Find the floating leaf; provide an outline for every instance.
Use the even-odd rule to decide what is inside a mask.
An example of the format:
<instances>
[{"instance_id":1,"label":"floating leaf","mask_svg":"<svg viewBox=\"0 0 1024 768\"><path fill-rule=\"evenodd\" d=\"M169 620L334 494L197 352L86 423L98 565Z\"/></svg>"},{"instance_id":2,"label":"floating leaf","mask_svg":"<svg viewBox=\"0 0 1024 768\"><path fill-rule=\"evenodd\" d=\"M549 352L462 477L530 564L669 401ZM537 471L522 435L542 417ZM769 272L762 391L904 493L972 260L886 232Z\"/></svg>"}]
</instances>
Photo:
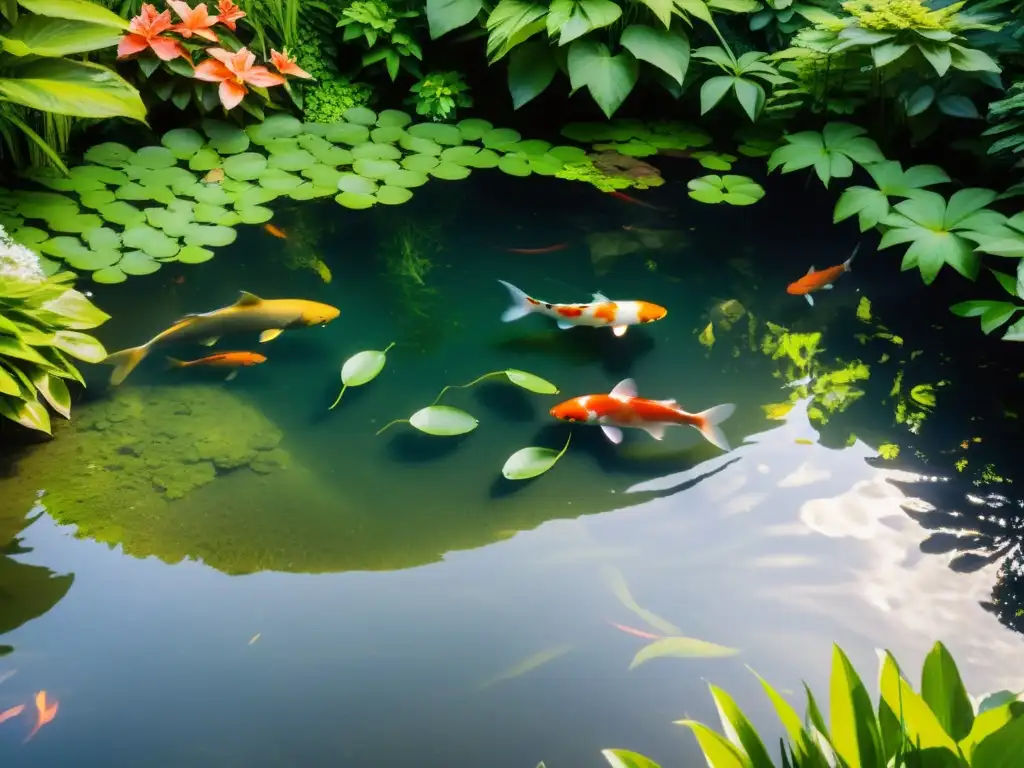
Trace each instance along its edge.
<instances>
[{"instance_id":1,"label":"floating leaf","mask_svg":"<svg viewBox=\"0 0 1024 768\"><path fill-rule=\"evenodd\" d=\"M74 269L91 272L115 265L121 258L121 250L106 249L108 250L87 250L69 255L65 258L65 262Z\"/></svg>"},{"instance_id":2,"label":"floating leaf","mask_svg":"<svg viewBox=\"0 0 1024 768\"><path fill-rule=\"evenodd\" d=\"M461 165L469 165L474 156L478 154L481 150L479 148L469 145L462 145L444 149L441 153L440 158L442 163L446 162Z\"/></svg>"},{"instance_id":3,"label":"floating leaf","mask_svg":"<svg viewBox=\"0 0 1024 768\"><path fill-rule=\"evenodd\" d=\"M337 188L342 192L346 192L361 195L370 195L376 192L377 186L375 182L362 176L354 174L345 174L337 181Z\"/></svg>"},{"instance_id":4,"label":"floating leaf","mask_svg":"<svg viewBox=\"0 0 1024 768\"><path fill-rule=\"evenodd\" d=\"M500 158L498 165L499 170L509 175L521 177L529 176L532 172L529 162L526 156L518 155L506 155Z\"/></svg>"},{"instance_id":5,"label":"floating leaf","mask_svg":"<svg viewBox=\"0 0 1024 768\"><path fill-rule=\"evenodd\" d=\"M125 173L119 170L98 165L87 165L85 166L77 166L70 169L69 176L73 180L94 180L106 185L119 185L127 182L128 179Z\"/></svg>"},{"instance_id":6,"label":"floating leaf","mask_svg":"<svg viewBox=\"0 0 1024 768\"><path fill-rule=\"evenodd\" d=\"M285 192L298 186L302 183L302 178L283 170L275 168L269 168L258 177L258 183L265 188L278 192Z\"/></svg>"},{"instance_id":7,"label":"floating leaf","mask_svg":"<svg viewBox=\"0 0 1024 768\"><path fill-rule=\"evenodd\" d=\"M236 231L230 227L211 225L191 224L184 237L186 245L203 246L212 246L216 247L229 245L236 239L237 235Z\"/></svg>"},{"instance_id":8,"label":"floating leaf","mask_svg":"<svg viewBox=\"0 0 1024 768\"><path fill-rule=\"evenodd\" d=\"M250 139L246 132L234 125L222 121L210 119L203 119L202 124L203 130L209 138L212 149L222 155L235 154L246 151L250 143Z\"/></svg>"},{"instance_id":9,"label":"floating leaf","mask_svg":"<svg viewBox=\"0 0 1024 768\"><path fill-rule=\"evenodd\" d=\"M369 129L362 125L357 125L352 123L338 122L328 126L324 135L325 139L335 144L339 143L343 144L354 145L365 143L369 137Z\"/></svg>"},{"instance_id":10,"label":"floating leaf","mask_svg":"<svg viewBox=\"0 0 1024 768\"><path fill-rule=\"evenodd\" d=\"M83 234L83 240L89 244L90 248L97 250L119 250L121 247L121 240L118 234L114 230L104 227L100 227L89 230Z\"/></svg>"},{"instance_id":11,"label":"floating leaf","mask_svg":"<svg viewBox=\"0 0 1024 768\"><path fill-rule=\"evenodd\" d=\"M401 162L401 166L407 170L422 173L426 173L439 165L441 160L438 157L425 154L416 154L405 157Z\"/></svg>"},{"instance_id":12,"label":"floating leaf","mask_svg":"<svg viewBox=\"0 0 1024 768\"><path fill-rule=\"evenodd\" d=\"M719 203L723 202L733 205L750 205L761 199L765 193L764 188L746 176L730 175L723 176L713 175L708 175L688 181L689 197L704 203Z\"/></svg>"},{"instance_id":13,"label":"floating leaf","mask_svg":"<svg viewBox=\"0 0 1024 768\"><path fill-rule=\"evenodd\" d=\"M94 214L82 214L75 212L71 212L70 215L63 215L59 212L55 212L55 214L46 220L52 230L59 232L70 233L81 233L101 226L103 222L99 216Z\"/></svg>"},{"instance_id":14,"label":"floating leaf","mask_svg":"<svg viewBox=\"0 0 1024 768\"><path fill-rule=\"evenodd\" d=\"M146 219L151 226L159 228L167 235L174 238L183 237L187 230L194 220L193 208L166 208L152 207L145 210Z\"/></svg>"},{"instance_id":15,"label":"floating leaf","mask_svg":"<svg viewBox=\"0 0 1024 768\"><path fill-rule=\"evenodd\" d=\"M387 205L398 205L406 202L412 198L412 193L409 189L402 187L394 187L385 185L379 188L376 194L377 200L381 203Z\"/></svg>"},{"instance_id":16,"label":"floating leaf","mask_svg":"<svg viewBox=\"0 0 1024 768\"><path fill-rule=\"evenodd\" d=\"M313 155L319 163L333 167L351 163L353 158L349 150L335 146L325 139L317 136L301 135L297 139L297 146Z\"/></svg>"},{"instance_id":17,"label":"floating leaf","mask_svg":"<svg viewBox=\"0 0 1024 768\"><path fill-rule=\"evenodd\" d=\"M162 146L150 146L141 148L137 151L131 164L142 168L151 169L169 168L175 165L177 160L174 153L166 147Z\"/></svg>"},{"instance_id":18,"label":"floating leaf","mask_svg":"<svg viewBox=\"0 0 1024 768\"><path fill-rule=\"evenodd\" d=\"M409 420L410 425L422 432L437 436L455 436L467 433L475 429L479 423L476 418L464 411L450 406L436 405L421 409L412 415Z\"/></svg>"},{"instance_id":19,"label":"floating leaf","mask_svg":"<svg viewBox=\"0 0 1024 768\"><path fill-rule=\"evenodd\" d=\"M205 143L205 138L195 130L188 128L177 128L169 131L162 136L161 141L164 147L170 150L177 159L184 160L193 157Z\"/></svg>"},{"instance_id":20,"label":"floating leaf","mask_svg":"<svg viewBox=\"0 0 1024 768\"><path fill-rule=\"evenodd\" d=\"M144 180L144 185L159 186L171 186L176 183L181 184L192 182L196 180L194 173L184 168L177 166L148 171L145 175Z\"/></svg>"},{"instance_id":21,"label":"floating leaf","mask_svg":"<svg viewBox=\"0 0 1024 768\"><path fill-rule=\"evenodd\" d=\"M350 152L355 160L399 160L402 156L402 151L390 144L381 144L372 142L354 146Z\"/></svg>"},{"instance_id":22,"label":"floating leaf","mask_svg":"<svg viewBox=\"0 0 1024 768\"><path fill-rule=\"evenodd\" d=\"M171 259L177 254L179 247L178 241L168 236L163 232L145 224L140 224L125 230L122 236L122 241L125 247L137 249L144 252L154 259Z\"/></svg>"},{"instance_id":23,"label":"floating leaf","mask_svg":"<svg viewBox=\"0 0 1024 768\"><path fill-rule=\"evenodd\" d=\"M113 142L106 142L91 147L84 153L84 159L88 162L114 168L122 167L130 163L134 153L130 148L122 144Z\"/></svg>"},{"instance_id":24,"label":"floating leaf","mask_svg":"<svg viewBox=\"0 0 1024 768\"><path fill-rule=\"evenodd\" d=\"M141 251L128 251L121 259L116 266L127 275L134 275L138 276L154 273L160 269L160 263Z\"/></svg>"},{"instance_id":25,"label":"floating leaf","mask_svg":"<svg viewBox=\"0 0 1024 768\"><path fill-rule=\"evenodd\" d=\"M494 151L490 149L482 149L471 157L463 164L471 168L485 169L494 168L498 166L501 157Z\"/></svg>"},{"instance_id":26,"label":"floating leaf","mask_svg":"<svg viewBox=\"0 0 1024 768\"><path fill-rule=\"evenodd\" d=\"M430 140L438 144L451 146L460 145L463 141L461 133L455 126L442 123L420 123L410 126L407 130L411 136Z\"/></svg>"},{"instance_id":27,"label":"floating leaf","mask_svg":"<svg viewBox=\"0 0 1024 768\"><path fill-rule=\"evenodd\" d=\"M347 109L342 116L345 121L359 125L368 126L376 124L378 120L377 114L374 111L362 106L358 106Z\"/></svg>"},{"instance_id":28,"label":"floating leaf","mask_svg":"<svg viewBox=\"0 0 1024 768\"><path fill-rule=\"evenodd\" d=\"M311 167L316 164L316 158L308 152L302 149L297 149L284 153L276 153L271 155L268 166L272 168L278 168L288 171L300 171Z\"/></svg>"},{"instance_id":29,"label":"floating leaf","mask_svg":"<svg viewBox=\"0 0 1024 768\"><path fill-rule=\"evenodd\" d=\"M557 394L559 390L554 384L542 378L531 373L516 369L509 369L503 372L510 382L522 388L538 394Z\"/></svg>"},{"instance_id":30,"label":"floating leaf","mask_svg":"<svg viewBox=\"0 0 1024 768\"><path fill-rule=\"evenodd\" d=\"M475 118L460 120L456 125L461 134L463 139L467 141L476 141L480 139L487 133L493 129L493 124L486 120Z\"/></svg>"},{"instance_id":31,"label":"floating leaf","mask_svg":"<svg viewBox=\"0 0 1024 768\"><path fill-rule=\"evenodd\" d=\"M528 156L528 164L532 172L541 175L552 176L562 169L563 165L562 161L550 155L545 154L537 156Z\"/></svg>"},{"instance_id":32,"label":"floating leaf","mask_svg":"<svg viewBox=\"0 0 1024 768\"><path fill-rule=\"evenodd\" d=\"M629 666L631 670L652 659L664 657L695 658L708 658L732 656L738 654L738 650L693 638L683 637L668 637L648 644L637 653Z\"/></svg>"},{"instance_id":33,"label":"floating leaf","mask_svg":"<svg viewBox=\"0 0 1024 768\"><path fill-rule=\"evenodd\" d=\"M177 255L176 260L181 263L192 264L198 264L209 260L214 256L214 252L196 245L187 245L181 248Z\"/></svg>"},{"instance_id":34,"label":"floating leaf","mask_svg":"<svg viewBox=\"0 0 1024 768\"><path fill-rule=\"evenodd\" d=\"M115 195L111 190L104 189L81 193L79 198L82 205L88 208L95 209L104 209L104 215L106 206L115 200Z\"/></svg>"},{"instance_id":35,"label":"floating leaf","mask_svg":"<svg viewBox=\"0 0 1024 768\"><path fill-rule=\"evenodd\" d=\"M49 239L38 246L41 253L49 255L59 259L66 259L71 256L83 254L88 252L88 248L85 247L79 238L64 236L60 236Z\"/></svg>"},{"instance_id":36,"label":"floating leaf","mask_svg":"<svg viewBox=\"0 0 1024 768\"><path fill-rule=\"evenodd\" d=\"M346 360L341 369L341 379L343 386L337 398L328 410L330 410L337 406L346 389L351 386L361 386L375 379L382 370L386 363L386 354L394 345L394 341L382 351L372 350L359 352Z\"/></svg>"},{"instance_id":37,"label":"floating leaf","mask_svg":"<svg viewBox=\"0 0 1024 768\"><path fill-rule=\"evenodd\" d=\"M504 151L509 147L517 143L521 140L521 135L516 131L512 129L495 129L483 134L482 141L484 147Z\"/></svg>"},{"instance_id":38,"label":"floating leaf","mask_svg":"<svg viewBox=\"0 0 1024 768\"><path fill-rule=\"evenodd\" d=\"M378 202L376 198L373 194L360 193L345 191L335 196L335 201L344 207L356 210L360 210L372 207Z\"/></svg>"},{"instance_id":39,"label":"floating leaf","mask_svg":"<svg viewBox=\"0 0 1024 768\"><path fill-rule=\"evenodd\" d=\"M228 217L229 213L227 209L222 206L203 203L199 203L194 207L193 217L196 222L212 224L224 224L224 220Z\"/></svg>"},{"instance_id":40,"label":"floating leaf","mask_svg":"<svg viewBox=\"0 0 1024 768\"><path fill-rule=\"evenodd\" d=\"M399 140L399 145L404 149L412 153L427 155L439 155L442 149L441 145L427 138L418 137L407 134Z\"/></svg>"},{"instance_id":41,"label":"floating leaf","mask_svg":"<svg viewBox=\"0 0 1024 768\"><path fill-rule=\"evenodd\" d=\"M470 176L470 169L462 166L451 163L442 162L428 172L436 178L447 180L460 180Z\"/></svg>"},{"instance_id":42,"label":"floating leaf","mask_svg":"<svg viewBox=\"0 0 1024 768\"><path fill-rule=\"evenodd\" d=\"M261 206L250 206L252 207L238 208L238 214L239 218L242 223L252 225L261 224L270 220L274 213L271 209Z\"/></svg>"},{"instance_id":43,"label":"floating leaf","mask_svg":"<svg viewBox=\"0 0 1024 768\"><path fill-rule=\"evenodd\" d=\"M403 128L412 122L412 117L406 113L398 110L388 109L383 111L377 116L376 125L383 128ZM349 122L359 122L353 120Z\"/></svg>"},{"instance_id":44,"label":"floating leaf","mask_svg":"<svg viewBox=\"0 0 1024 768\"><path fill-rule=\"evenodd\" d=\"M580 147L568 146L554 146L547 153L566 163L576 163L586 161L586 151Z\"/></svg>"},{"instance_id":45,"label":"floating leaf","mask_svg":"<svg viewBox=\"0 0 1024 768\"><path fill-rule=\"evenodd\" d=\"M234 204L236 208L258 205L274 200L279 195L276 191L259 186L253 185L242 191L234 193Z\"/></svg>"},{"instance_id":46,"label":"floating leaf","mask_svg":"<svg viewBox=\"0 0 1024 768\"><path fill-rule=\"evenodd\" d=\"M425 174L407 170L398 170L384 176L382 180L385 184L391 187L400 187L411 188L421 186L427 182L428 178Z\"/></svg>"},{"instance_id":47,"label":"floating leaf","mask_svg":"<svg viewBox=\"0 0 1024 768\"><path fill-rule=\"evenodd\" d=\"M368 178L377 179L381 178L400 169L400 165L392 160L376 160L367 159L363 160L356 160L352 165L353 171L357 174Z\"/></svg>"},{"instance_id":48,"label":"floating leaf","mask_svg":"<svg viewBox=\"0 0 1024 768\"><path fill-rule=\"evenodd\" d=\"M115 284L125 282L127 278L123 272L115 266L114 266L95 271L91 275L91 279L95 282L105 284Z\"/></svg>"},{"instance_id":49,"label":"floating leaf","mask_svg":"<svg viewBox=\"0 0 1024 768\"><path fill-rule=\"evenodd\" d=\"M259 142L264 144L271 140L279 138L293 138L303 132L303 123L291 115L279 113L268 117L260 123L250 126L252 134L259 135Z\"/></svg>"},{"instance_id":50,"label":"floating leaf","mask_svg":"<svg viewBox=\"0 0 1024 768\"><path fill-rule=\"evenodd\" d=\"M370 137L373 142L383 144L393 143L398 141L407 134L403 129L395 127L384 127L373 129L370 133Z\"/></svg>"},{"instance_id":51,"label":"floating leaf","mask_svg":"<svg viewBox=\"0 0 1024 768\"><path fill-rule=\"evenodd\" d=\"M267 141L263 144L264 148L271 154L284 154L296 151L300 149L297 138L275 138Z\"/></svg>"},{"instance_id":52,"label":"floating leaf","mask_svg":"<svg viewBox=\"0 0 1024 768\"><path fill-rule=\"evenodd\" d=\"M203 147L194 154L188 161L188 167L194 171L209 171L215 168L222 167L224 162L221 157L214 149L207 147Z\"/></svg>"},{"instance_id":53,"label":"floating leaf","mask_svg":"<svg viewBox=\"0 0 1024 768\"><path fill-rule=\"evenodd\" d=\"M301 175L310 180L316 186L334 188L345 173L335 168L318 164L302 171Z\"/></svg>"},{"instance_id":54,"label":"floating leaf","mask_svg":"<svg viewBox=\"0 0 1024 768\"><path fill-rule=\"evenodd\" d=\"M10 234L14 241L28 246L35 246L45 241L49 236L46 231L33 227L21 227Z\"/></svg>"},{"instance_id":55,"label":"floating leaf","mask_svg":"<svg viewBox=\"0 0 1024 768\"><path fill-rule=\"evenodd\" d=\"M223 162L223 170L226 175L234 179L247 181L257 179L266 169L268 164L267 160L263 155L252 152L244 152L226 158Z\"/></svg>"},{"instance_id":56,"label":"floating leaf","mask_svg":"<svg viewBox=\"0 0 1024 768\"><path fill-rule=\"evenodd\" d=\"M109 222L126 226L134 226L143 222L145 217L141 210L121 200L117 200L104 206L103 211L104 218Z\"/></svg>"},{"instance_id":57,"label":"floating leaf","mask_svg":"<svg viewBox=\"0 0 1024 768\"><path fill-rule=\"evenodd\" d=\"M552 468L555 464L565 453L571 439L571 434L561 451L540 447L529 447L521 449L508 458L503 467L502 474L507 480L523 480L533 478L545 473Z\"/></svg>"}]
</instances>

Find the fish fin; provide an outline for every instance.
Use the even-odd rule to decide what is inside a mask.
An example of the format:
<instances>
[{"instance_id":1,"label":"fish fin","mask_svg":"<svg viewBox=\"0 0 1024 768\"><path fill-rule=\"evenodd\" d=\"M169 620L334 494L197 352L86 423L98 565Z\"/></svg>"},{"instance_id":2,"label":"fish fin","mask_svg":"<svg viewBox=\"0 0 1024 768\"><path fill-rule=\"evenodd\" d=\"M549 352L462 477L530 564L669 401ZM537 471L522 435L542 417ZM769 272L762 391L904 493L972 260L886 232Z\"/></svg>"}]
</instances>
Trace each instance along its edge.
<instances>
[{"instance_id":1,"label":"fish fin","mask_svg":"<svg viewBox=\"0 0 1024 768\"><path fill-rule=\"evenodd\" d=\"M659 441L663 440L665 431L665 425L651 425L642 428L653 438Z\"/></svg>"},{"instance_id":2,"label":"fish fin","mask_svg":"<svg viewBox=\"0 0 1024 768\"><path fill-rule=\"evenodd\" d=\"M186 362L172 357L167 356L166 359L171 369L184 367L187 365Z\"/></svg>"},{"instance_id":3,"label":"fish fin","mask_svg":"<svg viewBox=\"0 0 1024 768\"><path fill-rule=\"evenodd\" d=\"M563 330L573 328L574 324L569 320L559 319L557 323L558 328Z\"/></svg>"},{"instance_id":4,"label":"fish fin","mask_svg":"<svg viewBox=\"0 0 1024 768\"><path fill-rule=\"evenodd\" d=\"M831 284L831 283L821 287L824 290L830 290L834 288L834 284Z\"/></svg>"},{"instance_id":5,"label":"fish fin","mask_svg":"<svg viewBox=\"0 0 1024 768\"><path fill-rule=\"evenodd\" d=\"M808 304L813 307L814 305L814 300L810 293L806 293L805 292L804 297Z\"/></svg>"},{"instance_id":6,"label":"fish fin","mask_svg":"<svg viewBox=\"0 0 1024 768\"><path fill-rule=\"evenodd\" d=\"M225 378L225 381L231 381L235 379L238 375L238 370L236 369L230 372Z\"/></svg>"},{"instance_id":7,"label":"fish fin","mask_svg":"<svg viewBox=\"0 0 1024 768\"><path fill-rule=\"evenodd\" d=\"M679 403L674 399L668 399L655 401L654 402L671 407L679 408Z\"/></svg>"},{"instance_id":8,"label":"fish fin","mask_svg":"<svg viewBox=\"0 0 1024 768\"><path fill-rule=\"evenodd\" d=\"M125 349L107 356L102 362L116 366L110 378L111 385L116 386L122 383L127 377L148 354L151 347L147 344L139 347Z\"/></svg>"},{"instance_id":9,"label":"fish fin","mask_svg":"<svg viewBox=\"0 0 1024 768\"><path fill-rule=\"evenodd\" d=\"M236 301L234 306L249 306L261 303L263 300L254 294L246 291L240 291L240 298Z\"/></svg>"},{"instance_id":10,"label":"fish fin","mask_svg":"<svg viewBox=\"0 0 1024 768\"><path fill-rule=\"evenodd\" d=\"M638 390L635 382L632 378L628 378L618 383L610 392L610 397L621 398L633 398L637 397Z\"/></svg>"},{"instance_id":11,"label":"fish fin","mask_svg":"<svg viewBox=\"0 0 1024 768\"><path fill-rule=\"evenodd\" d=\"M283 329L278 328L266 329L260 334L259 339L260 343L265 343L271 341L279 336L283 331Z\"/></svg>"},{"instance_id":12,"label":"fish fin","mask_svg":"<svg viewBox=\"0 0 1024 768\"><path fill-rule=\"evenodd\" d=\"M617 445L621 443L623 439L623 433L621 429L617 427L602 424L601 429L608 440Z\"/></svg>"},{"instance_id":13,"label":"fish fin","mask_svg":"<svg viewBox=\"0 0 1024 768\"><path fill-rule=\"evenodd\" d=\"M505 286L512 298L512 305L502 314L501 319L505 322L511 322L520 319L533 312L534 305L531 304L530 298L526 293L507 282L499 279L498 282Z\"/></svg>"},{"instance_id":14,"label":"fish fin","mask_svg":"<svg viewBox=\"0 0 1024 768\"><path fill-rule=\"evenodd\" d=\"M624 325L612 326L613 333L616 337L620 337L624 336L628 329L628 326Z\"/></svg>"},{"instance_id":15,"label":"fish fin","mask_svg":"<svg viewBox=\"0 0 1024 768\"><path fill-rule=\"evenodd\" d=\"M852 263L860 247L860 243L858 243L851 254L848 259L843 262L844 271L848 272L852 270Z\"/></svg>"},{"instance_id":16,"label":"fish fin","mask_svg":"<svg viewBox=\"0 0 1024 768\"><path fill-rule=\"evenodd\" d=\"M735 409L735 405L730 403L716 406L696 414L697 420L697 428L705 438L714 445L724 451L731 450L724 434L718 426L732 415Z\"/></svg>"},{"instance_id":17,"label":"fish fin","mask_svg":"<svg viewBox=\"0 0 1024 768\"><path fill-rule=\"evenodd\" d=\"M207 347L211 347L217 343L220 337L210 337L199 340L199 344Z\"/></svg>"},{"instance_id":18,"label":"fish fin","mask_svg":"<svg viewBox=\"0 0 1024 768\"><path fill-rule=\"evenodd\" d=\"M815 266L812 265L806 274L809 275L813 274L816 270L815 271Z\"/></svg>"},{"instance_id":19,"label":"fish fin","mask_svg":"<svg viewBox=\"0 0 1024 768\"><path fill-rule=\"evenodd\" d=\"M609 302L610 300L609 298L600 292L593 293L593 302Z\"/></svg>"}]
</instances>

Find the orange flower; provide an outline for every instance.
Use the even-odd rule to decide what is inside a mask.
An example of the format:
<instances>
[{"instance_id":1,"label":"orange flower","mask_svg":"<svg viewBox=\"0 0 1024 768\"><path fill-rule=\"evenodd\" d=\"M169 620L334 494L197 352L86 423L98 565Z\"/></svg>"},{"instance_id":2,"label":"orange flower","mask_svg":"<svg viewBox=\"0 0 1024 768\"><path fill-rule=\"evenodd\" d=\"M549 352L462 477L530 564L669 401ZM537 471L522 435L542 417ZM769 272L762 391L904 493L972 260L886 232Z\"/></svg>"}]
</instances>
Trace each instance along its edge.
<instances>
[{"instance_id":1,"label":"orange flower","mask_svg":"<svg viewBox=\"0 0 1024 768\"><path fill-rule=\"evenodd\" d=\"M225 109L231 110L240 103L248 92L246 84L261 87L268 87L285 83L284 77L271 73L265 66L254 66L255 56L244 47L234 54L220 48L209 48L208 52L211 58L203 61L195 69L194 77L201 80L219 83L219 97Z\"/></svg>"},{"instance_id":2,"label":"orange flower","mask_svg":"<svg viewBox=\"0 0 1024 768\"><path fill-rule=\"evenodd\" d=\"M167 61L180 57L188 58L178 41L159 35L172 27L170 10L158 14L153 4L143 4L139 15L131 20L128 33L119 42L117 55L119 59L150 49L162 60Z\"/></svg>"},{"instance_id":3,"label":"orange flower","mask_svg":"<svg viewBox=\"0 0 1024 768\"><path fill-rule=\"evenodd\" d=\"M309 79L314 77L302 69L288 55L287 48L282 54L272 49L271 52L271 60L272 64L281 74L291 76Z\"/></svg>"},{"instance_id":4,"label":"orange flower","mask_svg":"<svg viewBox=\"0 0 1024 768\"><path fill-rule=\"evenodd\" d=\"M236 29L236 22L247 15L231 0L220 0L218 7L218 20L222 23L229 29L233 31Z\"/></svg>"},{"instance_id":5,"label":"orange flower","mask_svg":"<svg viewBox=\"0 0 1024 768\"><path fill-rule=\"evenodd\" d=\"M218 16L209 16L204 2L191 9L188 4L182 0L167 0L168 5L175 11L182 21L173 27L173 31L177 32L187 39L194 35L213 42L218 42L217 36L210 28L218 22Z\"/></svg>"}]
</instances>

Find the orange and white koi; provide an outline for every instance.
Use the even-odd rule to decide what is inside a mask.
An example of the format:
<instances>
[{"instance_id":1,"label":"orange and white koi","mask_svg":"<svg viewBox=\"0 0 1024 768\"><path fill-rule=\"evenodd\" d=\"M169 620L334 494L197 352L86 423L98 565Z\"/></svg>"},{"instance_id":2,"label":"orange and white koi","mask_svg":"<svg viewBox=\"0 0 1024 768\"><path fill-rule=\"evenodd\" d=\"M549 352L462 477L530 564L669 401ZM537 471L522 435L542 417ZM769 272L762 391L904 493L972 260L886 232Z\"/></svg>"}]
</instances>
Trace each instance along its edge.
<instances>
[{"instance_id":1,"label":"orange and white koi","mask_svg":"<svg viewBox=\"0 0 1024 768\"><path fill-rule=\"evenodd\" d=\"M611 327L616 336L624 336L629 326L649 323L662 319L668 313L664 307L645 301L613 301L599 293L594 293L592 303L566 304L548 303L534 298L507 282L499 280L508 290L514 303L502 315L503 322L512 322L533 313L539 313L556 320L559 328L566 329L578 326L597 327Z\"/></svg>"},{"instance_id":2,"label":"orange and white koi","mask_svg":"<svg viewBox=\"0 0 1024 768\"><path fill-rule=\"evenodd\" d=\"M625 379L615 386L609 395L594 394L578 397L562 403L551 409L550 415L559 420L575 423L599 425L607 438L615 444L620 444L623 438L622 428L637 428L646 431L656 440L663 440L665 428L672 426L693 426L710 442L724 451L729 451L729 444L719 425L733 414L735 408L734 404L722 404L698 413L690 413L682 409L675 400L649 400L637 397L636 383L631 379Z\"/></svg>"},{"instance_id":3,"label":"orange and white koi","mask_svg":"<svg viewBox=\"0 0 1024 768\"><path fill-rule=\"evenodd\" d=\"M851 264L859 248L859 243L847 260L840 264L817 272L813 264L805 276L787 286L787 293L794 295L803 295L810 306L814 306L814 300L810 294L815 291L832 289L836 280L845 273L851 271Z\"/></svg>"}]
</instances>

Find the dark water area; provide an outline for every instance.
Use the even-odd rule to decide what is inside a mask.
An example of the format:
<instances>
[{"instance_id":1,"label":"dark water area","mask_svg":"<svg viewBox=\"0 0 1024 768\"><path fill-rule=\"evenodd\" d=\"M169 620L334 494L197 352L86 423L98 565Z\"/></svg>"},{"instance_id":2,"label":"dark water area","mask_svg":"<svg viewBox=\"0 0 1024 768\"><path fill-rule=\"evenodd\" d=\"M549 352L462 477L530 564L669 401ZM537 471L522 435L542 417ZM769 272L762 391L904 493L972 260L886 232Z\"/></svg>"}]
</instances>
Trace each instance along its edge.
<instances>
[{"instance_id":1,"label":"dark water area","mask_svg":"<svg viewBox=\"0 0 1024 768\"><path fill-rule=\"evenodd\" d=\"M635 193L651 210L573 183L479 172L464 182L432 181L402 208L347 211L331 201L296 204L274 215L287 241L251 226L202 266L174 265L119 286L93 286L94 300L114 318L97 333L110 351L140 344L184 314L229 305L242 289L266 298L300 297L334 304L342 315L326 327L289 331L266 345L243 335L212 348L260 350L269 360L224 382L223 372L167 370L159 349L119 389L107 389L108 367L88 367L89 388L52 443L6 447L0 490L0 614L0 712L44 690L61 705L56 719L24 744L30 717L0 725L0 764L7 766L536 766L598 766L602 747L632 748L666 765L703 764L691 734L673 722L688 716L718 727L707 681L729 690L759 728L778 730L750 666L801 705L800 679L824 692L833 640L843 645L868 681L874 678L876 647L887 647L911 670L936 639L951 647L972 694L1023 687L1019 576L1020 354L947 312L964 287L945 275L929 289L865 235L852 271L810 306L784 289L808 270L843 262L859 239L855 224L831 225L832 196L800 175L767 180L765 200L749 208L703 205L685 196L693 164L667 160L665 186ZM690 412L732 401L738 410L723 426L734 450L722 454L690 429L670 430L662 443L634 429L615 447L594 427L557 424L547 410L570 396L606 392L629 376L650 399L676 398ZM616 339L607 329L560 330L543 317L501 323L509 299L497 278L554 303L588 301L594 292L662 304L668 317ZM543 397L494 381L447 393L444 402L472 412L481 425L463 438L431 437L400 424L377 436L380 427L431 403L441 388L511 367L554 381L561 394ZM643 620L645 608L690 637L740 652L711 658L637 657L652 642L613 625L667 635ZM505 458L526 445L560 448L572 431L571 448L547 475L517 484L500 477ZM330 410L345 358L393 343L384 372ZM210 352L194 344L165 350L189 360ZM308 267L312 256L330 267L330 283ZM506 252L562 244L567 248L541 255Z\"/></svg>"}]
</instances>

